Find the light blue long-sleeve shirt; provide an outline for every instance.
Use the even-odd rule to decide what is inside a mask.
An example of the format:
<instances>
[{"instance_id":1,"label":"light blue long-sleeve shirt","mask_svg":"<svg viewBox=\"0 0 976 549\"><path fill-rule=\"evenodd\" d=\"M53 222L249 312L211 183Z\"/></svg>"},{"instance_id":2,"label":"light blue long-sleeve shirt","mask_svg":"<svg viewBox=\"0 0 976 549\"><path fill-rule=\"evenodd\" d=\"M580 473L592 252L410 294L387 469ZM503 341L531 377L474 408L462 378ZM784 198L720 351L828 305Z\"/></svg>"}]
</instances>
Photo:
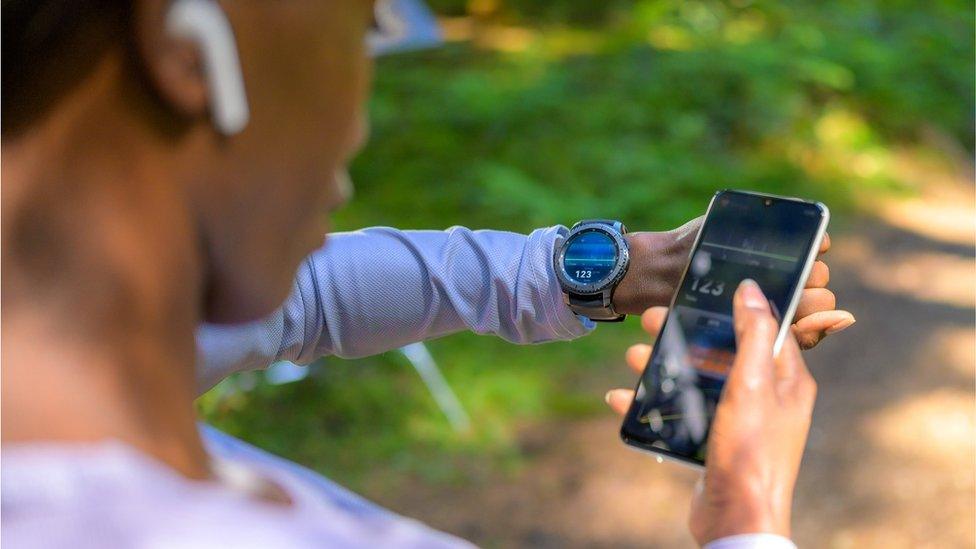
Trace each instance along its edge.
<instances>
[{"instance_id":1,"label":"light blue long-sleeve shirt","mask_svg":"<svg viewBox=\"0 0 976 549\"><path fill-rule=\"evenodd\" d=\"M200 387L206 389L235 371L262 368L279 359L307 364L323 356L358 357L376 354L411 343L465 330L495 335L520 344L572 339L587 334L593 324L577 316L565 305L552 263L554 245L568 233L564 226L534 230L530 235L456 227L443 231L403 231L383 227L330 235L326 245L301 263L291 295L282 307L265 320L240 326L203 326L197 334L201 355L199 373Z\"/></svg>"}]
</instances>

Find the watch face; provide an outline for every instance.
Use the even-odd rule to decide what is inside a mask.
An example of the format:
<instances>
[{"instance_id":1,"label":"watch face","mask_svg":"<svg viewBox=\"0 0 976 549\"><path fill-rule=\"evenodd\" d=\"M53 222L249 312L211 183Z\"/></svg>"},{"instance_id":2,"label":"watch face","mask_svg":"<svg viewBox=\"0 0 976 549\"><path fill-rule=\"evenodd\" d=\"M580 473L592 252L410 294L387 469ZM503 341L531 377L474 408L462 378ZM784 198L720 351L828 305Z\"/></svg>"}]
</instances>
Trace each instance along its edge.
<instances>
[{"instance_id":1,"label":"watch face","mask_svg":"<svg viewBox=\"0 0 976 549\"><path fill-rule=\"evenodd\" d=\"M609 276L617 263L619 251L616 242L606 233L595 229L581 232L573 236L566 244L563 259L563 267L567 278L574 282L587 285L601 282Z\"/></svg>"}]
</instances>

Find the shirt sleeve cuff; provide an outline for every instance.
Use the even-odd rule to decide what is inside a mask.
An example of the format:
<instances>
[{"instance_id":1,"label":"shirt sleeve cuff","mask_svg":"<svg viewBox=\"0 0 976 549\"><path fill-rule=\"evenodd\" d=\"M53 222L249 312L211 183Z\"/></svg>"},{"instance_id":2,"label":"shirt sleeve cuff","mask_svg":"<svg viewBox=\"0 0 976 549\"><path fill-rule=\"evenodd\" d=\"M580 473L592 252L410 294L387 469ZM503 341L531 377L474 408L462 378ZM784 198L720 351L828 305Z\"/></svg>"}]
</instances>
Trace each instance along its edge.
<instances>
[{"instance_id":1,"label":"shirt sleeve cuff","mask_svg":"<svg viewBox=\"0 0 976 549\"><path fill-rule=\"evenodd\" d=\"M702 549L797 549L796 545L787 538L775 534L763 533L756 533L754 534L744 534L725 537L715 540L704 545Z\"/></svg>"}]
</instances>

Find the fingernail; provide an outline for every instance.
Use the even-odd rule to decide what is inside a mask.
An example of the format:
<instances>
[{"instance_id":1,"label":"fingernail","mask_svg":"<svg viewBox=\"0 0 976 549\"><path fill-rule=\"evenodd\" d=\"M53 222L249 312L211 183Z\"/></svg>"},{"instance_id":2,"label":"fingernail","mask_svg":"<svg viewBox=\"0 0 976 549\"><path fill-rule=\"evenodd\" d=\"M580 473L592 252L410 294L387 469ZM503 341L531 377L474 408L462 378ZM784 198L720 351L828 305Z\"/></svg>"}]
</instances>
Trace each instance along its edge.
<instances>
[{"instance_id":1,"label":"fingernail","mask_svg":"<svg viewBox=\"0 0 976 549\"><path fill-rule=\"evenodd\" d=\"M610 402L611 396L613 392L613 390L609 390L605 395L605 401L608 405Z\"/></svg>"},{"instance_id":2,"label":"fingernail","mask_svg":"<svg viewBox=\"0 0 976 549\"><path fill-rule=\"evenodd\" d=\"M765 296L755 281L751 279L745 279L740 283L739 290L743 303L746 307L758 309L764 309L768 308L768 303Z\"/></svg>"},{"instance_id":3,"label":"fingernail","mask_svg":"<svg viewBox=\"0 0 976 549\"><path fill-rule=\"evenodd\" d=\"M829 328L824 331L828 335L837 333L846 329L855 323L856 319L852 316L833 325Z\"/></svg>"}]
</instances>

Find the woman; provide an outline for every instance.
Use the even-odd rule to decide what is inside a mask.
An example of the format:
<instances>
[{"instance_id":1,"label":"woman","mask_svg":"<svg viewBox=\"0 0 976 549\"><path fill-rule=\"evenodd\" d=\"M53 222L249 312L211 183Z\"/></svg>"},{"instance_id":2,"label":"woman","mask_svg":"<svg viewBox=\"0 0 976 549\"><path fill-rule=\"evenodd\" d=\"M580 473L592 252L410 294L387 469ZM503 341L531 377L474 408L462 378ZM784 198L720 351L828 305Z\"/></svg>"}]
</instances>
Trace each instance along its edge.
<instances>
[{"instance_id":1,"label":"woman","mask_svg":"<svg viewBox=\"0 0 976 549\"><path fill-rule=\"evenodd\" d=\"M218 459L207 453L195 423L193 400L197 393L195 330L202 321L231 325L267 316L288 296L298 263L320 245L327 228L320 213L338 208L348 195L344 165L365 140L364 106L371 74L364 40L374 18L372 2L361 0L214 3L208 0L3 1L3 496L5 541L16 546L234 545L238 546L373 545L456 546L463 542L377 509L291 463L248 458ZM766 338L771 320L757 287L746 287L737 298L738 329L744 341L741 393L761 397L730 400L763 404L735 411L754 420L725 427L730 443L718 445L692 527L700 543L743 532L777 534L753 539L787 544L790 496L812 406L812 384L792 340L775 370L792 372L800 399L779 399L768 381L774 369ZM823 331L850 321L833 309L833 296L824 290L810 295L802 337L815 341ZM628 395L614 392L609 402L617 409ZM652 326L661 312L647 314Z\"/></svg>"}]
</instances>

